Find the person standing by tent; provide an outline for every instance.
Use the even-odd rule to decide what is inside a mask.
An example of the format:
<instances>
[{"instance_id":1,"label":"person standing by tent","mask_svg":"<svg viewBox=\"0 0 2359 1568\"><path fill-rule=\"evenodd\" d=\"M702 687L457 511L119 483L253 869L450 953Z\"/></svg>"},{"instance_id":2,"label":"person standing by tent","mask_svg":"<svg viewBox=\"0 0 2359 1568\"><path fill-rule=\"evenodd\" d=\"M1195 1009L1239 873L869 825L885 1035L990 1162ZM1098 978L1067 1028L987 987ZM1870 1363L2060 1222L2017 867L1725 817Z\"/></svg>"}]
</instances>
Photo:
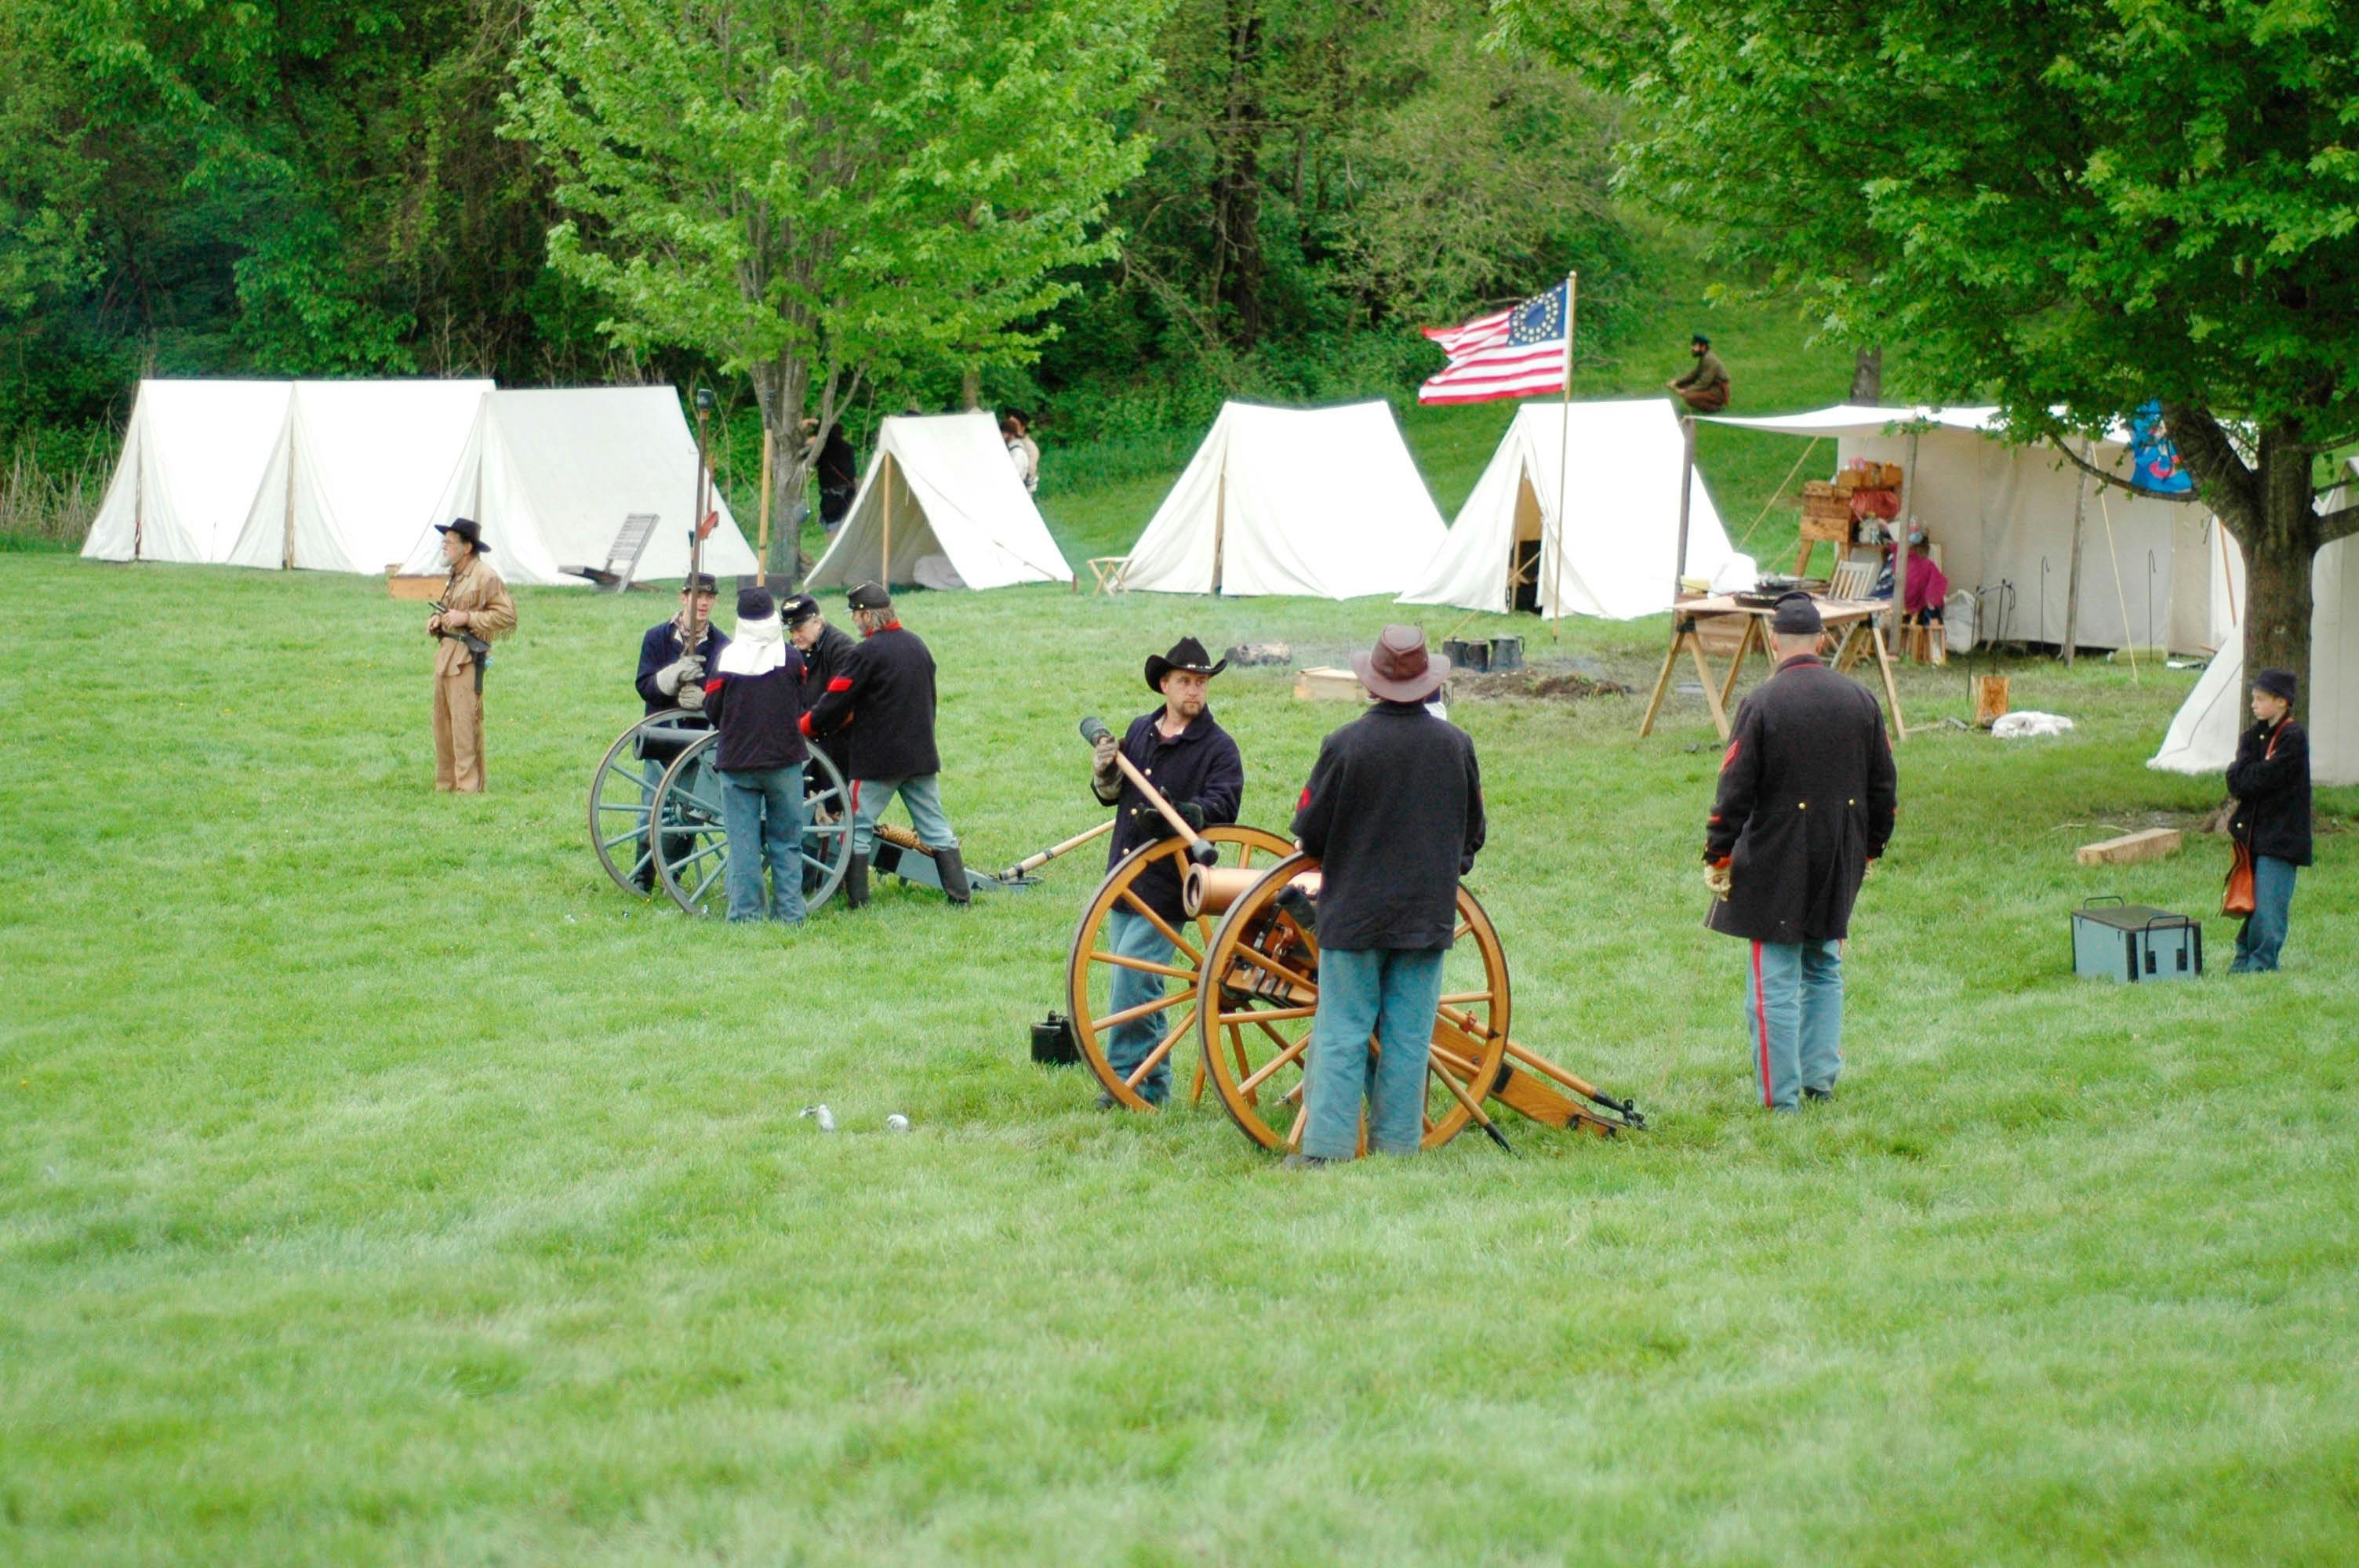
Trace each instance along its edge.
<instances>
[{"instance_id":1,"label":"person standing by tent","mask_svg":"<svg viewBox=\"0 0 2359 1568\"><path fill-rule=\"evenodd\" d=\"M1707 826L1704 880L1714 900L1705 924L1713 930L1748 941L1745 1012L1764 1106L1776 1112L1796 1112L1800 1099L1830 1100L1842 1063L1840 1044L1843 988L1841 946L1861 881L1891 837L1897 811L1897 776L1880 708L1864 687L1831 670L1818 655L1823 622L1810 596L1796 591L1779 599L1771 625L1778 668L1739 706Z\"/></svg>"},{"instance_id":2,"label":"person standing by tent","mask_svg":"<svg viewBox=\"0 0 2359 1568\"><path fill-rule=\"evenodd\" d=\"M725 881L730 922L759 921L764 913L763 871L769 869L768 918L797 925L806 918L803 889L804 777L809 751L800 730L802 675L801 655L788 644L773 594L766 588L749 587L738 593L736 635L716 655L712 674L703 681L704 705L720 734L715 754L727 848Z\"/></svg>"},{"instance_id":3,"label":"person standing by tent","mask_svg":"<svg viewBox=\"0 0 2359 1568\"><path fill-rule=\"evenodd\" d=\"M2240 931L2230 973L2272 972L2277 970L2298 869L2312 863L2311 787L2308 743L2305 728L2289 715L2299 685L2293 672L2270 667L2255 676L2250 707L2256 721L2240 738L2236 758L2226 772L2227 787L2238 800L2230 832L2253 860L2254 910Z\"/></svg>"},{"instance_id":4,"label":"person standing by tent","mask_svg":"<svg viewBox=\"0 0 2359 1568\"><path fill-rule=\"evenodd\" d=\"M1195 829L1236 822L1245 779L1239 749L1207 707L1208 680L1224 671L1226 660L1214 664L1199 640L1184 636L1165 654L1149 654L1145 663L1146 684L1162 698L1162 706L1134 719L1118 743L1109 732L1093 749L1093 796L1115 811L1107 862L1110 871L1132 853L1172 835L1171 826L1119 769L1115 755L1125 756ZM1123 908L1107 915L1107 936L1114 954L1151 964L1169 966L1174 949L1163 931L1185 926L1180 861L1167 860L1140 871L1131 892L1158 919ZM1159 1039L1164 1025L1150 1016L1116 1025L1107 1035L1106 1060L1126 1078L1137 1071ZM1110 980L1109 1012L1116 1012L1157 1000L1166 989L1162 975L1116 966ZM1168 1100L1170 1077L1168 1053L1135 1087L1141 1097L1158 1108ZM1109 1090L1098 1098L1100 1108L1112 1108L1117 1101Z\"/></svg>"},{"instance_id":5,"label":"person standing by tent","mask_svg":"<svg viewBox=\"0 0 2359 1568\"><path fill-rule=\"evenodd\" d=\"M965 905L972 898L957 840L941 806L939 786L940 760L934 734L937 702L934 661L922 641L901 626L886 588L870 580L850 589L846 600L862 639L800 721L802 734L812 740L836 739L831 749L842 771L850 776L854 816L853 852L844 881L847 907L858 910L868 903L868 878L877 820L896 795L903 800L920 841L931 851L944 892L952 903Z\"/></svg>"},{"instance_id":6,"label":"person standing by tent","mask_svg":"<svg viewBox=\"0 0 2359 1568\"><path fill-rule=\"evenodd\" d=\"M643 636L635 685L643 701L643 716L649 717L676 708L700 713L705 701L702 682L711 661L728 644L729 637L712 623L711 615L717 595L717 579L700 572L683 582L679 610L674 617L647 631ZM649 803L664 772L686 746L681 741L644 737L636 742ZM633 881L644 891L652 891L657 876L655 858L649 852L633 872ZM692 646L687 641L691 622L698 628ZM676 840L666 845L668 854L679 848Z\"/></svg>"},{"instance_id":7,"label":"person standing by tent","mask_svg":"<svg viewBox=\"0 0 2359 1568\"><path fill-rule=\"evenodd\" d=\"M463 517L436 527L449 574L426 630L437 642L433 712L437 790L442 792L484 793L485 784L482 683L493 641L516 628L517 613L508 590L486 560L478 523Z\"/></svg>"},{"instance_id":8,"label":"person standing by tent","mask_svg":"<svg viewBox=\"0 0 2359 1568\"><path fill-rule=\"evenodd\" d=\"M1455 936L1458 885L1484 843L1486 827L1477 758L1466 732L1431 715L1424 706L1449 676L1450 661L1429 656L1422 627L1393 625L1351 664L1375 703L1357 719L1326 736L1292 823L1298 844L1323 863L1318 910L1319 996L1304 1083L1307 1120L1300 1152L1287 1161L1291 1167L1353 1159L1365 1099L1370 1147L1379 1153L1413 1154L1421 1147L1430 1050L1442 984L1444 960ZM1380 1053L1371 1067L1369 1044L1373 1035Z\"/></svg>"},{"instance_id":9,"label":"person standing by tent","mask_svg":"<svg viewBox=\"0 0 2359 1568\"><path fill-rule=\"evenodd\" d=\"M844 518L856 494L859 480L856 456L840 420L829 426L823 441L819 444L815 463L821 498L821 514L825 534L831 538Z\"/></svg>"},{"instance_id":10,"label":"person standing by tent","mask_svg":"<svg viewBox=\"0 0 2359 1568\"><path fill-rule=\"evenodd\" d=\"M1028 436L1026 422L1020 415L1011 412L1003 418L1001 427L1004 439L1013 468L1027 493L1037 493L1039 466L1039 448Z\"/></svg>"},{"instance_id":11,"label":"person standing by tent","mask_svg":"<svg viewBox=\"0 0 2359 1568\"><path fill-rule=\"evenodd\" d=\"M1697 363L1687 373L1666 384L1690 412L1711 414L1725 409L1729 400L1731 385L1726 367L1712 349L1709 338L1700 330L1691 336L1690 351Z\"/></svg>"}]
</instances>

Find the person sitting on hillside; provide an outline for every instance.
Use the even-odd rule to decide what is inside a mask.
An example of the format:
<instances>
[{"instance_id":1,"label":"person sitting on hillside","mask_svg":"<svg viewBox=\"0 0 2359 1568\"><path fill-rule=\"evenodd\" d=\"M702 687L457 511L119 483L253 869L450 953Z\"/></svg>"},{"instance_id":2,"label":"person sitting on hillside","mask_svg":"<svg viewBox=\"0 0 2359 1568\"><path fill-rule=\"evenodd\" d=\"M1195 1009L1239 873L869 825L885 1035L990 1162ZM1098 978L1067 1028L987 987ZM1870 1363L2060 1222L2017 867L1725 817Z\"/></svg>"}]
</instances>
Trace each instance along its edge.
<instances>
[{"instance_id":1,"label":"person sitting on hillside","mask_svg":"<svg viewBox=\"0 0 2359 1568\"><path fill-rule=\"evenodd\" d=\"M1714 414L1727 407L1732 384L1724 364L1712 350L1709 338L1701 331L1691 336L1690 351L1697 363L1687 374L1665 384L1690 412Z\"/></svg>"}]
</instances>

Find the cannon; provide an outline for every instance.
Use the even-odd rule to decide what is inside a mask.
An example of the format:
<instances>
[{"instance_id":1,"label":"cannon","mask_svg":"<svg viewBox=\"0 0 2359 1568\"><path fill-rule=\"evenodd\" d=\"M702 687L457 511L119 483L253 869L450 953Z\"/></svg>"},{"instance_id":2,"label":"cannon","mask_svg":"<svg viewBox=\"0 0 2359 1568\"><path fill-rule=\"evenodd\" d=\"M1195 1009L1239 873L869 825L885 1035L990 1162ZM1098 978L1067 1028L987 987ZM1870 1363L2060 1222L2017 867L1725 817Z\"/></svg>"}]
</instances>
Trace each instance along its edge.
<instances>
[{"instance_id":1,"label":"cannon","mask_svg":"<svg viewBox=\"0 0 2359 1568\"><path fill-rule=\"evenodd\" d=\"M603 867L624 891L645 895L659 889L689 914L720 914L724 899L725 843L717 773L710 763L718 735L702 715L675 708L645 717L625 730L607 750L593 776L588 806L591 839ZM819 907L840 887L851 856L849 793L840 773L823 750L813 745L805 775L804 895L808 907Z\"/></svg>"},{"instance_id":2,"label":"cannon","mask_svg":"<svg viewBox=\"0 0 2359 1568\"><path fill-rule=\"evenodd\" d=\"M1083 909L1066 965L1067 1012L1081 1055L1116 1103L1138 1111L1155 1108L1138 1091L1154 1066L1192 1039L1197 1058L1189 1098L1199 1101L1208 1085L1238 1129L1263 1149L1299 1149L1304 1126L1303 1076L1318 1001L1318 862L1277 835L1245 826L1191 830L1125 762L1125 772L1176 829L1171 837L1141 847L1111 870ZM1430 1044L1423 1147L1439 1148L1472 1123L1506 1145L1486 1103L1504 1105L1541 1124L1608 1135L1645 1126L1643 1114L1512 1039L1510 972L1497 930L1472 891L1459 888L1458 915ZM1149 917L1173 946L1171 962L1154 965L1115 951L1106 936L1107 919L1118 909ZM1182 867L1183 918L1176 926L1155 915L1133 891L1149 865ZM1113 1028L1147 1016L1158 1020L1159 1038L1138 1067L1125 1075L1110 1063L1105 1044ZM1157 974L1166 981L1162 994L1118 1011L1109 1009L1111 977L1121 968Z\"/></svg>"}]
</instances>

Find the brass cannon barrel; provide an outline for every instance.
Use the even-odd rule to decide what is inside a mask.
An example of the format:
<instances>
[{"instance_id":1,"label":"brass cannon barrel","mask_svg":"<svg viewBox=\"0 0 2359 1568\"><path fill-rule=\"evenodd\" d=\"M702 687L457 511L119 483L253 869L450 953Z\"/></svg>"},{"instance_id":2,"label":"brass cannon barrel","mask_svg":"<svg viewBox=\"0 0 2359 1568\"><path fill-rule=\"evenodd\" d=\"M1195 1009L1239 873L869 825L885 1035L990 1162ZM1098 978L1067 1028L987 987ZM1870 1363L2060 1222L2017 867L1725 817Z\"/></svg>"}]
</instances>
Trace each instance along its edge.
<instances>
[{"instance_id":1,"label":"brass cannon barrel","mask_svg":"<svg viewBox=\"0 0 2359 1568\"><path fill-rule=\"evenodd\" d=\"M1190 866L1183 883L1183 908L1190 917L1222 914L1266 877L1266 868L1233 868ZM1321 881L1319 871L1307 871L1292 879L1291 885L1316 900Z\"/></svg>"}]
</instances>

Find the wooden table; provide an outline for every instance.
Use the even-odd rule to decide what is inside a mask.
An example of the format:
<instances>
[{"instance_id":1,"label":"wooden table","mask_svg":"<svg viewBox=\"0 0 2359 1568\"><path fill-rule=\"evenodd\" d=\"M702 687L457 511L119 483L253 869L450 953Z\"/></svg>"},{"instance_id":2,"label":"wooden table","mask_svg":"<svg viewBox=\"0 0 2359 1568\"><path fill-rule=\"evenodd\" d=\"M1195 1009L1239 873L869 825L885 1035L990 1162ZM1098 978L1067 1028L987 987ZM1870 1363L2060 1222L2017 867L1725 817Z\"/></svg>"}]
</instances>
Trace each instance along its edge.
<instances>
[{"instance_id":1,"label":"wooden table","mask_svg":"<svg viewBox=\"0 0 2359 1568\"><path fill-rule=\"evenodd\" d=\"M1672 681L1677 661L1683 649L1691 654L1719 735L1724 741L1731 735L1731 699L1748 654L1756 650L1776 668L1768 628L1775 606L1748 607L1727 594L1681 600L1674 607L1674 633L1641 724L1641 736L1649 735ZM1890 654L1877 620L1890 611L1889 600L1836 600L1814 597L1826 630L1841 633L1833 667L1845 673L1865 652L1875 653L1887 702L1887 723L1896 742L1905 741L1906 734ZM1739 642L1723 677L1714 679L1699 633L1700 622L1731 616L1744 618Z\"/></svg>"}]
</instances>

